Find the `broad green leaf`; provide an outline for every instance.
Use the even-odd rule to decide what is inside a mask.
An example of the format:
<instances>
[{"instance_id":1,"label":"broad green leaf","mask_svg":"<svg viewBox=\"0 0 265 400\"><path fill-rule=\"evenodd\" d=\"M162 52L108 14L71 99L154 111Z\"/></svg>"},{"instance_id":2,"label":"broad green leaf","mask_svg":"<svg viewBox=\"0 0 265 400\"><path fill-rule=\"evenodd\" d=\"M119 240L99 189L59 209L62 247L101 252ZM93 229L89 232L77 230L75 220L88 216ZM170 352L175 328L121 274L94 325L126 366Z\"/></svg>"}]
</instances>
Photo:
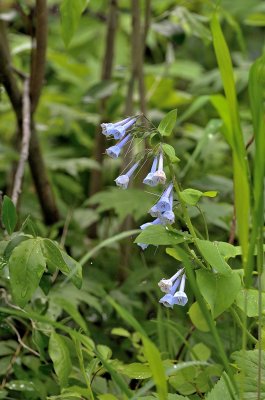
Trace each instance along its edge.
<instances>
[{"instance_id":1,"label":"broad green leaf","mask_svg":"<svg viewBox=\"0 0 265 400\"><path fill-rule=\"evenodd\" d=\"M26 235L21 234L14 237L14 238L9 241L4 251L4 253L3 255L5 259L6 260L8 261L14 249L21 243L26 240L30 239L30 236L26 236Z\"/></svg>"},{"instance_id":2,"label":"broad green leaf","mask_svg":"<svg viewBox=\"0 0 265 400\"><path fill-rule=\"evenodd\" d=\"M151 377L152 375L151 370L149 366L145 364L135 362L130 364L124 365L118 367L118 371L122 374L127 376L132 379L146 379Z\"/></svg>"},{"instance_id":3,"label":"broad green leaf","mask_svg":"<svg viewBox=\"0 0 265 400\"><path fill-rule=\"evenodd\" d=\"M65 45L68 46L78 26L79 20L81 16L83 10L86 4L86 0L63 0L60 7L61 19L61 25L62 35Z\"/></svg>"},{"instance_id":4,"label":"broad green leaf","mask_svg":"<svg viewBox=\"0 0 265 400\"><path fill-rule=\"evenodd\" d=\"M186 237L182 234L172 230L168 230L165 226L157 225L152 225L154 226L149 226L140 233L137 237L134 242L137 243L141 243L155 245L175 245L173 244L183 243L186 239Z\"/></svg>"},{"instance_id":5,"label":"broad green leaf","mask_svg":"<svg viewBox=\"0 0 265 400\"><path fill-rule=\"evenodd\" d=\"M179 261L182 261L181 255L179 253L177 248L166 248L166 253L172 257Z\"/></svg>"},{"instance_id":6,"label":"broad green leaf","mask_svg":"<svg viewBox=\"0 0 265 400\"><path fill-rule=\"evenodd\" d=\"M142 190L138 189L133 189L121 190L118 188L113 187L106 191L102 191L98 193L93 196L88 200L87 204L92 205L97 205L97 212L99 213L104 212L110 210L114 210L121 222L128 215L132 215L134 218L136 220L146 215L147 210L150 209L154 202L153 196L148 196L146 192Z\"/></svg>"},{"instance_id":7,"label":"broad green leaf","mask_svg":"<svg viewBox=\"0 0 265 400\"><path fill-rule=\"evenodd\" d=\"M153 379L155 383L158 396L159 400L167 400L167 396L168 394L166 377L164 368L162 362L160 353L157 347L145 336L142 337L144 350L144 354L149 364Z\"/></svg>"},{"instance_id":8,"label":"broad green leaf","mask_svg":"<svg viewBox=\"0 0 265 400\"><path fill-rule=\"evenodd\" d=\"M193 355L194 354L196 355L196 359L201 361L205 361L209 359L211 355L211 351L209 347L208 347L203 343L197 343L197 344L193 346L192 351L193 349L192 358L194 358Z\"/></svg>"},{"instance_id":9,"label":"broad green leaf","mask_svg":"<svg viewBox=\"0 0 265 400\"><path fill-rule=\"evenodd\" d=\"M177 109L170 111L161 121L158 127L158 129L159 133L163 136L170 136L174 128L176 123L177 113Z\"/></svg>"},{"instance_id":10,"label":"broad green leaf","mask_svg":"<svg viewBox=\"0 0 265 400\"><path fill-rule=\"evenodd\" d=\"M216 271L220 274L224 275L228 274L229 276L231 272L231 269L222 256L220 252L216 243L204 240L201 240L197 239L196 242L199 249L202 255L206 261L210 264L214 271Z\"/></svg>"},{"instance_id":11,"label":"broad green leaf","mask_svg":"<svg viewBox=\"0 0 265 400\"><path fill-rule=\"evenodd\" d=\"M164 152L169 158L172 163L178 162L180 161L178 157L176 156L175 151L175 150L171 145L167 144L162 144L162 148Z\"/></svg>"},{"instance_id":12,"label":"broad green leaf","mask_svg":"<svg viewBox=\"0 0 265 400\"><path fill-rule=\"evenodd\" d=\"M229 274L221 275L223 274L215 274L209 271L203 270L201 269L196 271L198 285L203 296L209 305L214 318L218 317L221 314L232 305L240 289L241 285L240 277L237 272L233 271Z\"/></svg>"},{"instance_id":13,"label":"broad green leaf","mask_svg":"<svg viewBox=\"0 0 265 400\"><path fill-rule=\"evenodd\" d=\"M17 221L17 216L16 209L12 201L9 197L5 195L4 198L2 206L2 222L10 236L13 232L15 228Z\"/></svg>"},{"instance_id":14,"label":"broad green leaf","mask_svg":"<svg viewBox=\"0 0 265 400\"><path fill-rule=\"evenodd\" d=\"M212 191L202 192L198 190L190 188L186 189L179 193L181 197L184 202L189 205L194 206L196 205L202 196L207 197L214 197L218 194L217 193L216 191Z\"/></svg>"},{"instance_id":15,"label":"broad green leaf","mask_svg":"<svg viewBox=\"0 0 265 400\"><path fill-rule=\"evenodd\" d=\"M247 316L250 317L257 317L259 314L259 295L258 290L254 289L242 289L237 295L236 300L236 304L243 312L247 311ZM265 294L263 291L262 294L262 311L264 315L265 303ZM245 303L247 303L247 308L245 311Z\"/></svg>"},{"instance_id":16,"label":"broad green leaf","mask_svg":"<svg viewBox=\"0 0 265 400\"><path fill-rule=\"evenodd\" d=\"M234 400L235 398L235 393L233 397L232 396L228 388L223 376L222 376L220 380L216 383L211 391L207 394L206 399L207 400Z\"/></svg>"},{"instance_id":17,"label":"broad green leaf","mask_svg":"<svg viewBox=\"0 0 265 400\"><path fill-rule=\"evenodd\" d=\"M67 345L63 336L56 333L57 332L52 332L50 337L49 344L49 354L53 362L55 372L59 380L60 386L63 387L67 386L68 382L68 378L72 369L70 354Z\"/></svg>"},{"instance_id":18,"label":"broad green leaf","mask_svg":"<svg viewBox=\"0 0 265 400\"><path fill-rule=\"evenodd\" d=\"M82 268L80 264L69 256L63 251L59 247L57 243L49 239L43 239L42 242L43 253L47 263L48 267L57 268L71 280L76 287L80 289L82 285Z\"/></svg>"},{"instance_id":19,"label":"broad green leaf","mask_svg":"<svg viewBox=\"0 0 265 400\"><path fill-rule=\"evenodd\" d=\"M30 239L20 243L13 251L9 259L10 284L11 286L12 296L14 300L20 307L24 307L31 298L38 286L45 269L46 265L45 259L42 252L41 243L41 239Z\"/></svg>"},{"instance_id":20,"label":"broad green leaf","mask_svg":"<svg viewBox=\"0 0 265 400\"><path fill-rule=\"evenodd\" d=\"M260 399L265 399L265 352L261 350L261 358L259 361L259 350L251 350L247 351L241 351L233 353L232 356L241 372L236 375L236 379L240 388L243 392L242 400L256 400L258 397L258 385L259 369L261 372Z\"/></svg>"},{"instance_id":21,"label":"broad green leaf","mask_svg":"<svg viewBox=\"0 0 265 400\"><path fill-rule=\"evenodd\" d=\"M217 241L219 242L215 242L219 250L221 255L223 256L225 260L228 260L230 258L234 258L237 256L242 254L240 246L233 246L232 244L225 242L221 242Z\"/></svg>"},{"instance_id":22,"label":"broad green leaf","mask_svg":"<svg viewBox=\"0 0 265 400\"><path fill-rule=\"evenodd\" d=\"M36 388L34 382L29 380L11 380L4 386L10 390L14 391L23 392L35 392L36 394Z\"/></svg>"},{"instance_id":23,"label":"broad green leaf","mask_svg":"<svg viewBox=\"0 0 265 400\"><path fill-rule=\"evenodd\" d=\"M203 315L203 314L197 301L191 305L191 306L188 313L191 320L195 327L199 330L203 332L209 332L209 327L207 322Z\"/></svg>"}]
</instances>

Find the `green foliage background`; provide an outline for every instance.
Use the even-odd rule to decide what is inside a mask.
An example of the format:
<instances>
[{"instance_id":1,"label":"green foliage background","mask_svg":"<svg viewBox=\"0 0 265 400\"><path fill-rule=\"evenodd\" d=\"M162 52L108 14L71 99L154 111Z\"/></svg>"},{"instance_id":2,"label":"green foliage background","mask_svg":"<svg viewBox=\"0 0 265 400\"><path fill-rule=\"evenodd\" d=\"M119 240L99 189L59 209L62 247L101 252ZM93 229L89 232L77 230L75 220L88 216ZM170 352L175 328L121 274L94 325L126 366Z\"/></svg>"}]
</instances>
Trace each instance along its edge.
<instances>
[{"instance_id":1,"label":"green foliage background","mask_svg":"<svg viewBox=\"0 0 265 400\"><path fill-rule=\"evenodd\" d=\"M139 225L150 220L147 213L162 190L143 188L138 177L128 191L121 191L113 182L125 164L105 157L95 160L96 139L101 121L115 121L124 118L132 69L132 0L119 0L112 78L101 79L106 43L106 30L111 0L48 0L48 43L45 68L45 78L39 104L34 117L36 130L60 217L56 223L45 225L38 196L27 165L17 212L10 199L15 167L20 156L15 115L3 83L1 87L0 113L0 185L3 193L2 210L0 329L0 399L145 399L178 400L265 399L264 288L263 257L264 207L264 58L252 65L264 52L265 5L261 0L184 1L170 0L140 1L141 25L145 24L146 8L150 6L150 18L143 55L146 116L164 137L164 151L168 160L167 175L174 171L180 183L175 225L170 230L157 226L144 231L136 238ZM33 41L35 0L5 0L0 3L0 19L5 25L14 69L28 75ZM188 305L165 310L158 301L161 296L157 283L161 278L173 275L182 264L186 268ZM132 114L142 113L141 94L136 81L132 99ZM170 123L163 117L177 113L172 135L166 132ZM235 200L237 212L237 228L233 242L231 230ZM195 241L182 209L183 203L198 237ZM101 191L91 194L91 184L100 176L102 181ZM196 251L207 268L194 270ZM153 244L143 253L133 241ZM159 140L156 135L150 142L155 145ZM18 86L22 91L22 82L18 77Z\"/></svg>"}]
</instances>

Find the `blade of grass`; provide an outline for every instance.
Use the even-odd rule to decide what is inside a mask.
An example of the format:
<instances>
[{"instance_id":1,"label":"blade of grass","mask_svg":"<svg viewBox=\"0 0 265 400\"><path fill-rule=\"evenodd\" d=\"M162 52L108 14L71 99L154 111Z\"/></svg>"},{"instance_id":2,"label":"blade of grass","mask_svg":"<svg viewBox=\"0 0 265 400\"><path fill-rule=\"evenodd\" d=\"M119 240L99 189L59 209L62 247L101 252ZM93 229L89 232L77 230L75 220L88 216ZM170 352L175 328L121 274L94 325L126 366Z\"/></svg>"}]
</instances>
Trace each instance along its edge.
<instances>
[{"instance_id":1,"label":"blade of grass","mask_svg":"<svg viewBox=\"0 0 265 400\"><path fill-rule=\"evenodd\" d=\"M231 122L232 136L229 140L233 153L234 185L234 190L236 213L238 228L238 232L240 243L242 247L242 257L244 265L245 273L247 268L247 260L249 237L249 224L250 202L250 195L248 169L246 153L240 121L234 77L232 63L228 47L223 34L217 15L214 14L211 21L211 26L214 48L223 84L225 95L227 101L229 114Z\"/></svg>"}]
</instances>

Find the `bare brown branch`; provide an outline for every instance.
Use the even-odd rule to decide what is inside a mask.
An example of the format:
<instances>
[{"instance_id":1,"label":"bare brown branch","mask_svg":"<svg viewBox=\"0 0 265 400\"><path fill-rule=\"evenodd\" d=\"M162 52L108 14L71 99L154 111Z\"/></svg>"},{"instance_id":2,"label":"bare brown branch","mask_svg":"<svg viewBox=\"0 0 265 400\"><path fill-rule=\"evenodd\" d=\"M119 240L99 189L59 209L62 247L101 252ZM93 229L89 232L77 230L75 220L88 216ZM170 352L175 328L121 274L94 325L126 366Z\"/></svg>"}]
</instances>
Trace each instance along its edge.
<instances>
[{"instance_id":1,"label":"bare brown branch","mask_svg":"<svg viewBox=\"0 0 265 400\"><path fill-rule=\"evenodd\" d=\"M29 79L26 79L24 83L23 97L22 108L22 140L20 157L15 176L12 195L12 200L16 207L18 202L21 191L25 167L28 157L30 140L31 136L31 130L30 123L31 125L30 110L29 83Z\"/></svg>"},{"instance_id":2,"label":"bare brown branch","mask_svg":"<svg viewBox=\"0 0 265 400\"><path fill-rule=\"evenodd\" d=\"M30 82L31 106L31 112L34 113L38 104L43 84L45 72L46 50L47 46L48 26L48 19L47 0L36 0L35 14L36 18L36 33L35 42L32 51Z\"/></svg>"}]
</instances>

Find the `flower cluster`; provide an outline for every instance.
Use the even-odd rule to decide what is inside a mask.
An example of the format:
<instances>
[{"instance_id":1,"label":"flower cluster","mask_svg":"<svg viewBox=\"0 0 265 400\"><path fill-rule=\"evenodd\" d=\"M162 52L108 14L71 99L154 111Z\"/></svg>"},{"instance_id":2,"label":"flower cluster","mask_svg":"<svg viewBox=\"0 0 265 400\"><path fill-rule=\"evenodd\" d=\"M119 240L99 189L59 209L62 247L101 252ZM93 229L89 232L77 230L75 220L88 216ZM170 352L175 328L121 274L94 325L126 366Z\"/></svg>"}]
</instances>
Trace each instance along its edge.
<instances>
[{"instance_id":1,"label":"flower cluster","mask_svg":"<svg viewBox=\"0 0 265 400\"><path fill-rule=\"evenodd\" d=\"M158 284L162 292L167 293L158 301L167 307L173 308L174 305L178 305L185 306L188 300L186 293L184 292L185 288L185 284L186 276L183 268L174 274L171 278L167 279L162 279Z\"/></svg>"},{"instance_id":2,"label":"flower cluster","mask_svg":"<svg viewBox=\"0 0 265 400\"><path fill-rule=\"evenodd\" d=\"M101 124L103 134L107 137L119 140L116 144L106 149L107 155L114 159L118 158L124 146L133 140L133 136L130 130L137 120L137 117L129 117L121 121L114 123L105 123ZM173 210L173 203L174 199L173 188L173 183L169 183L156 203L149 209L149 214L155 219L140 226L141 231L145 229L149 226L156 225L172 225L175 221L175 216ZM162 279L158 285L165 294L160 301L164 306L173 308L174 303L184 306L188 300L184 290L186 277L182 269L168 280ZM164 162L162 149L154 157L150 171L143 180L143 184L154 187L160 184L165 186L167 178L164 169ZM118 176L115 180L116 185L123 189L127 189L130 179L140 164L140 161L136 161L133 166L124 173ZM142 243L137 243L144 251L148 246L148 244Z\"/></svg>"}]
</instances>

